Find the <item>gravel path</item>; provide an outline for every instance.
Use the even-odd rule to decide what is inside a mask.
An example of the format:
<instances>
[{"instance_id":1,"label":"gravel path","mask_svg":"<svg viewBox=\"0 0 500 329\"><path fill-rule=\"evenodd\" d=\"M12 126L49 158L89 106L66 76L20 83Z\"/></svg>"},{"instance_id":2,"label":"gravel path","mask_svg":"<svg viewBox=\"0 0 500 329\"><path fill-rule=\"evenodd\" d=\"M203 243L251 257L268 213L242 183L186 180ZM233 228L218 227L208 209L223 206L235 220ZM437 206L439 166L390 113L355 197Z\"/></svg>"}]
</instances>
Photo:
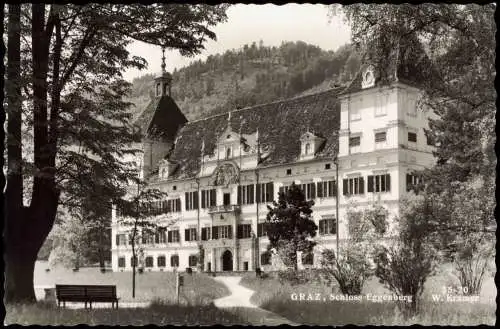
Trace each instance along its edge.
<instances>
[{"instance_id":1,"label":"gravel path","mask_svg":"<svg viewBox=\"0 0 500 329\"><path fill-rule=\"evenodd\" d=\"M279 325L283 324L294 325L299 325L291 321L272 312L263 309L251 303L250 299L254 292L254 291L240 285L241 277L229 276L222 276L216 277L214 279L226 285L232 295L214 300L214 305L219 308L223 308L227 310L232 311L245 318L253 325Z\"/></svg>"}]
</instances>

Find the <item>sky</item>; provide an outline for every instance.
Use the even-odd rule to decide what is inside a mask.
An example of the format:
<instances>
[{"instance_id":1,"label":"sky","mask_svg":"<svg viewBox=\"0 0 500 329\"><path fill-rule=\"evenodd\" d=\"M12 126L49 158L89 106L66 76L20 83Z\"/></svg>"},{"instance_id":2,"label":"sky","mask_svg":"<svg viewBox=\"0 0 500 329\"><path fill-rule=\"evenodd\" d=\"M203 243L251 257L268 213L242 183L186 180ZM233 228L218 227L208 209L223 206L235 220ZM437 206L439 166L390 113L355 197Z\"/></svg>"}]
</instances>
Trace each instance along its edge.
<instances>
[{"instance_id":1,"label":"sky","mask_svg":"<svg viewBox=\"0 0 500 329\"><path fill-rule=\"evenodd\" d=\"M328 16L328 10L326 6L321 4L297 4L275 5L271 4L259 5L249 5L239 4L230 7L227 12L228 20L212 28L217 36L217 41L210 40L206 42L204 51L199 55L192 57L182 57L178 51L165 51L167 71L172 72L175 68L179 69L198 59L204 60L207 56L222 53L229 49L239 49L245 44L262 41L267 46L279 46L282 41L301 41L318 46L325 50L335 50L340 46L349 42L350 36L350 29L338 16L330 20ZM137 70L127 70L124 74L124 78L130 81L134 78L149 73L158 73L161 69L161 48L140 42L134 42L128 48L131 55L143 57L148 61L148 68L141 71Z\"/></svg>"}]
</instances>

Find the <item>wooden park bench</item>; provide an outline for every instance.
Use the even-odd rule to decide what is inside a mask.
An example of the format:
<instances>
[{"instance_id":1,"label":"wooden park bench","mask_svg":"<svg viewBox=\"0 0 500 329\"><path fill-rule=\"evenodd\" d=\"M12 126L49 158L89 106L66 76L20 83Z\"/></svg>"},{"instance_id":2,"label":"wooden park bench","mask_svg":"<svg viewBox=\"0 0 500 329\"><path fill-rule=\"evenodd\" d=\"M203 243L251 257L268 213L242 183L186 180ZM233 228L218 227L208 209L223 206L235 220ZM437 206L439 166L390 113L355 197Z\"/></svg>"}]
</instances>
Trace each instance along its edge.
<instances>
[{"instance_id":1,"label":"wooden park bench","mask_svg":"<svg viewBox=\"0 0 500 329\"><path fill-rule=\"evenodd\" d=\"M112 285L56 285L56 295L59 308L62 301L64 308L65 306L65 302L85 302L85 308L87 308L87 304L88 302L91 310L92 308L92 302L111 302L113 309L116 302L116 307L118 310L118 299L116 295L116 286Z\"/></svg>"}]
</instances>

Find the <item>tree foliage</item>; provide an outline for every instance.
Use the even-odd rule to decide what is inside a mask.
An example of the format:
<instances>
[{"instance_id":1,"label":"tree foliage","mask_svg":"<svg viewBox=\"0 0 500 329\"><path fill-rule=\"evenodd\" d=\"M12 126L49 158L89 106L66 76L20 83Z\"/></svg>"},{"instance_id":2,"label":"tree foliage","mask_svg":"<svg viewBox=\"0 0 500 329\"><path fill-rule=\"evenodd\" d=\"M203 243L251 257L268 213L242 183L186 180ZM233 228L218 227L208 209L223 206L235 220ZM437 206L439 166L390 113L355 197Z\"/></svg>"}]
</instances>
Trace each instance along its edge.
<instances>
[{"instance_id":1,"label":"tree foliage","mask_svg":"<svg viewBox=\"0 0 500 329\"><path fill-rule=\"evenodd\" d=\"M387 230L387 210L380 205L376 204L362 210L349 207L346 216L347 220L348 236L337 253L331 249L326 249L322 252L321 271L323 279L331 286L337 285L343 294L353 295L357 295L361 294L365 281L373 274L373 270L371 260L374 256L376 246L383 237Z\"/></svg>"},{"instance_id":2,"label":"tree foliage","mask_svg":"<svg viewBox=\"0 0 500 329\"><path fill-rule=\"evenodd\" d=\"M400 216L396 221L396 236L386 244L378 244L376 252L375 261L375 274L384 285L397 295L410 297L411 301L398 304L405 315L410 316L418 312L419 302L426 280L434 273L439 257L429 229L434 221L435 214L427 196L420 195L411 197L403 202L400 211Z\"/></svg>"},{"instance_id":3,"label":"tree foliage","mask_svg":"<svg viewBox=\"0 0 500 329\"><path fill-rule=\"evenodd\" d=\"M298 266L297 261L297 252L301 252L306 253L311 252L316 243L312 239L316 234L317 226L312 219L312 211L311 207L315 204L313 200L306 200L304 193L297 185L293 184L289 188L286 193L279 193L278 201L273 201L273 205L268 207L268 213L266 217L266 226L267 234L270 243L268 248L275 248L281 256L284 262L287 266L297 270Z\"/></svg>"},{"instance_id":4,"label":"tree foliage","mask_svg":"<svg viewBox=\"0 0 500 329\"><path fill-rule=\"evenodd\" d=\"M9 132L14 138L10 139L8 154L9 180L6 193L9 206L6 229L6 301L35 301L33 286L33 271L36 254L53 226L58 206L62 204L69 208L81 208L86 201L97 207L119 198L126 192L122 189L136 174L133 170L133 163L125 157L136 152L131 145L140 136L130 123L129 103L122 100L128 92L129 84L122 79L122 71L131 68L143 69L147 64L144 59L130 54L126 48L134 39L178 50L184 55L198 54L207 40L216 38L210 27L226 19L226 5L157 4L150 6L139 4L124 5L95 3L82 5L38 4L9 6L9 29L8 64L11 68L6 81L12 88L8 89ZM33 146L33 162L23 157L23 147L30 142ZM32 131L27 141L21 141L22 125ZM23 193L30 190L30 197L23 201Z\"/></svg>"}]
</instances>

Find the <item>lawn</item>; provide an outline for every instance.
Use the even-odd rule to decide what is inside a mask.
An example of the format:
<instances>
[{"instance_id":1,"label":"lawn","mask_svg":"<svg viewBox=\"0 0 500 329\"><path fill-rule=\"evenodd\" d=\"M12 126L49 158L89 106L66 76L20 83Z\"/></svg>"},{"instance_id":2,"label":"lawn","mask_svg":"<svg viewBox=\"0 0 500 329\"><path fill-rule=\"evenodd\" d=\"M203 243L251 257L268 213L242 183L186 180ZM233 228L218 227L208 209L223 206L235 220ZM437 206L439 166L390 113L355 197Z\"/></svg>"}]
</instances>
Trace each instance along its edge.
<instances>
[{"instance_id":1,"label":"lawn","mask_svg":"<svg viewBox=\"0 0 500 329\"><path fill-rule=\"evenodd\" d=\"M152 302L150 306L144 308L94 309L90 310L80 309L60 309L53 303L40 301L32 305L6 305L6 311L5 324L69 325L81 324L96 325L139 325L154 324L158 325L179 324L184 325L247 324L246 317L242 317L232 312L217 309L211 302L215 299L229 295L228 288L204 274L191 274L181 273L184 277L184 286L181 290L180 306L175 303L175 274L170 272L147 272L136 275L136 298L132 300L132 272L111 272L101 273L99 268L82 268L77 272L62 268L54 268L49 272L45 272L46 264L39 262L35 269L34 283L38 300L43 299L43 288L36 288L58 284L112 284L117 286L117 292L120 302Z\"/></svg>"},{"instance_id":2,"label":"lawn","mask_svg":"<svg viewBox=\"0 0 500 329\"><path fill-rule=\"evenodd\" d=\"M57 268L53 269L49 272L45 272L45 265L42 263L36 266L35 271L34 282L35 288L38 286L53 286L57 284L108 284L117 286L117 294L121 302L147 302L159 299L167 302L171 302L175 301L175 274L171 272L145 272L142 274L136 274L136 295L134 299L132 297L132 272L111 272L101 273L99 268L82 268L77 272L62 268ZM196 304L208 304L214 299L229 295L228 289L222 284L214 280L209 275L193 273L192 275L181 273L184 277L184 286L181 290L181 301L185 303ZM35 289L38 298L43 297L43 289Z\"/></svg>"},{"instance_id":3,"label":"lawn","mask_svg":"<svg viewBox=\"0 0 500 329\"><path fill-rule=\"evenodd\" d=\"M123 309L95 309L89 310L81 309L77 310L69 309L59 309L52 304L38 302L37 304L31 305L5 305L6 311L5 324L10 324L31 325L35 324L42 325L75 325L79 324L96 325L130 325L135 326L151 324L163 326L168 325L211 325L222 324L222 325L249 324L246 321L233 313L217 309L213 304L201 306L183 306L171 305L163 303L153 303L149 308Z\"/></svg>"},{"instance_id":4,"label":"lawn","mask_svg":"<svg viewBox=\"0 0 500 329\"><path fill-rule=\"evenodd\" d=\"M293 286L273 278L258 279L253 276L245 276L240 283L244 286L257 292L252 297L251 301L265 309L269 310L298 323L310 325L341 325L350 324L365 325L369 324L378 325L405 325L416 324L429 325L433 324L442 325L474 325L483 324L494 325L496 305L495 303L496 289L492 276L486 277L484 282L480 301L475 303L460 302L433 302L432 294L441 294L443 288L455 282L445 268L427 281L422 298L422 310L414 319L405 320L400 314L394 302L375 302L366 300L366 295L370 293L376 295L391 294L374 277L366 283L363 290L364 301L329 301L333 289L318 282L297 285ZM314 298L320 296L320 300L295 300L291 298L301 293ZM334 287L333 294L340 294Z\"/></svg>"}]
</instances>

